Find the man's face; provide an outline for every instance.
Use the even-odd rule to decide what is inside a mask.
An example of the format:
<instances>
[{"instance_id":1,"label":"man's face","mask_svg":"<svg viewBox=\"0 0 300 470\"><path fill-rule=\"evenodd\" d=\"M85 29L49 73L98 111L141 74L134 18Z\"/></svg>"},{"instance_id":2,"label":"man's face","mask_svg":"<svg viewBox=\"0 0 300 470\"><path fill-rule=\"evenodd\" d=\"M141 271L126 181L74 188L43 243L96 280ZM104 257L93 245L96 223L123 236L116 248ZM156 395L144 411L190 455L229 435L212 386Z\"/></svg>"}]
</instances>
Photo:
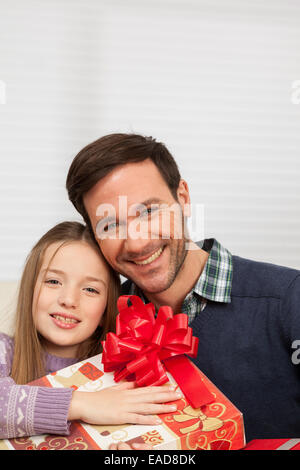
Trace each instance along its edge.
<instances>
[{"instance_id":1,"label":"man's face","mask_svg":"<svg viewBox=\"0 0 300 470\"><path fill-rule=\"evenodd\" d=\"M84 195L84 204L89 216L96 237L103 254L111 266L119 273L130 279L146 293L158 293L170 288L186 256L183 223L183 213L185 205L189 203L189 195L186 183L181 179L177 192L177 202L173 197L166 183L153 162L149 159L142 162L126 164L118 167L101 180L89 191Z\"/></svg>"}]
</instances>

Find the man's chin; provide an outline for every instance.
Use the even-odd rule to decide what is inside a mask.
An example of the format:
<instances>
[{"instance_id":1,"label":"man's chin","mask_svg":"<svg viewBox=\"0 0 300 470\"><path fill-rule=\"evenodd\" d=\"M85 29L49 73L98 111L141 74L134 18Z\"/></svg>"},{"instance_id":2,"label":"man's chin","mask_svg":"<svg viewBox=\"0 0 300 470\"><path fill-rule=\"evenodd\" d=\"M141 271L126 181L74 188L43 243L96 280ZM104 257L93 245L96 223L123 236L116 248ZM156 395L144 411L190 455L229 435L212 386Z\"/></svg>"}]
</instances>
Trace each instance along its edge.
<instances>
[{"instance_id":1,"label":"man's chin","mask_svg":"<svg viewBox=\"0 0 300 470\"><path fill-rule=\"evenodd\" d=\"M141 279L137 279L132 281L136 284L143 293L147 296L147 294L152 294L152 295L161 293L169 289L173 283L173 279L171 280L165 279L161 279L151 280L151 282L144 281L144 283Z\"/></svg>"}]
</instances>

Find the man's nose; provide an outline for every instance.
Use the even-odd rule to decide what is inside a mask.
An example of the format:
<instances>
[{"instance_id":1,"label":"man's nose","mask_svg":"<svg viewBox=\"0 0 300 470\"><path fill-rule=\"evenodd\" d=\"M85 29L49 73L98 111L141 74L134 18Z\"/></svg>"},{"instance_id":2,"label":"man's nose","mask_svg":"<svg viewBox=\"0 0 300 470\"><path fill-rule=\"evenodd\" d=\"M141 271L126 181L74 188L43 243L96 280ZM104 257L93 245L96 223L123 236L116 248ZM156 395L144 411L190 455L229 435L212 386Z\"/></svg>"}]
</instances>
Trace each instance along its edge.
<instances>
[{"instance_id":1,"label":"man's nose","mask_svg":"<svg viewBox=\"0 0 300 470\"><path fill-rule=\"evenodd\" d=\"M150 219L145 217L141 218L136 217L134 218L128 218L126 229L126 235L125 237L129 244L136 244L145 245L150 242L152 238L151 227L152 227ZM125 233L125 226L124 231L123 236Z\"/></svg>"},{"instance_id":2,"label":"man's nose","mask_svg":"<svg viewBox=\"0 0 300 470\"><path fill-rule=\"evenodd\" d=\"M148 252L149 250L148 249L149 241L148 239L144 239L138 238L136 239L129 237L125 240L125 245L126 251L127 253L132 255L133 256L137 255L139 256L143 256L143 254Z\"/></svg>"},{"instance_id":3,"label":"man's nose","mask_svg":"<svg viewBox=\"0 0 300 470\"><path fill-rule=\"evenodd\" d=\"M136 219L128 222L126 237L126 243L128 247L133 248L134 251L140 251L142 247L146 246L149 242L150 236L147 224L146 226L145 223L141 223Z\"/></svg>"},{"instance_id":4,"label":"man's nose","mask_svg":"<svg viewBox=\"0 0 300 470\"><path fill-rule=\"evenodd\" d=\"M128 236L124 243L124 252L126 252L126 256L128 260L132 260L133 261L140 258L146 257L153 253L153 251L157 250L158 246L157 242L158 238L156 240L152 240L150 236L147 238L135 238Z\"/></svg>"}]
</instances>

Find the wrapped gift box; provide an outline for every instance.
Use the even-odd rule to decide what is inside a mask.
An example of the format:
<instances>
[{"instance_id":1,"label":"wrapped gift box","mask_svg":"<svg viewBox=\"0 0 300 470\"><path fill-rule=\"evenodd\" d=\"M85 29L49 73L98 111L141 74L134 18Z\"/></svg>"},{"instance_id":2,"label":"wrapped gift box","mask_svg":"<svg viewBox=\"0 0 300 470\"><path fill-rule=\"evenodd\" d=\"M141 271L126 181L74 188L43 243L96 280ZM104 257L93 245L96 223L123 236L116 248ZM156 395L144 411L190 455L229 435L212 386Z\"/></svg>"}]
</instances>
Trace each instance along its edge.
<instances>
[{"instance_id":1,"label":"wrapped gift box","mask_svg":"<svg viewBox=\"0 0 300 470\"><path fill-rule=\"evenodd\" d=\"M125 425L111 425L99 426L76 422L72 422L70 435L66 436L50 435L44 435L4 440L0 442L0 448L23 450L40 450L55 449L62 450L109 449L110 444L120 441L131 443L135 442L151 444L156 450L235 450L243 448L245 444L244 428L242 415L232 403L199 371L202 380L214 396L214 402L197 409L192 408L185 398L180 399L175 402L178 408L176 412L159 415L163 423L155 426ZM86 360L46 376L33 383L37 385L55 387L66 387L81 391L97 391L115 385L113 372L104 373L100 354ZM168 373L169 382L175 382L172 376Z\"/></svg>"},{"instance_id":2,"label":"wrapped gift box","mask_svg":"<svg viewBox=\"0 0 300 470\"><path fill-rule=\"evenodd\" d=\"M244 450L300 450L300 439L256 439L249 442L246 446Z\"/></svg>"}]
</instances>

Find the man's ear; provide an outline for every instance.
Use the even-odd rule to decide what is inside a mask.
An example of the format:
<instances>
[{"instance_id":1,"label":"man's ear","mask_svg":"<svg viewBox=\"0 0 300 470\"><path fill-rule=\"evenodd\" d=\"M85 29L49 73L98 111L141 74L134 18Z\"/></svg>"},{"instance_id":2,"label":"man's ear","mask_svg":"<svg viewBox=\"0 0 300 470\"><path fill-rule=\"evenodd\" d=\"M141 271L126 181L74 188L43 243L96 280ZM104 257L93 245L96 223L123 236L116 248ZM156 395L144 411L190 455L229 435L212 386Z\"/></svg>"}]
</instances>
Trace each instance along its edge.
<instances>
[{"instance_id":1,"label":"man's ear","mask_svg":"<svg viewBox=\"0 0 300 470\"><path fill-rule=\"evenodd\" d=\"M190 202L190 198L188 185L186 181L182 179L181 179L178 186L177 193L177 198L180 205L182 209L184 217L190 217L191 213Z\"/></svg>"}]
</instances>

